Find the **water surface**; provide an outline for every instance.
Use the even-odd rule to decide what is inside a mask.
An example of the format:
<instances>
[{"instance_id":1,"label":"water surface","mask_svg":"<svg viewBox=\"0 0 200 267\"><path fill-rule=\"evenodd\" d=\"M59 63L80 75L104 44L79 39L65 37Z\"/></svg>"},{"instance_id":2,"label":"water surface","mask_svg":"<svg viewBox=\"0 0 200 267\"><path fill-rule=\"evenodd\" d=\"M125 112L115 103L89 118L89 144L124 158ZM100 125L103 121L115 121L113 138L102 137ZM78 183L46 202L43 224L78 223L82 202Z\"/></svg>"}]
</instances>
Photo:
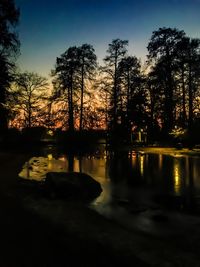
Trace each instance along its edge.
<instances>
[{"instance_id":1,"label":"water surface","mask_svg":"<svg viewBox=\"0 0 200 267\"><path fill-rule=\"evenodd\" d=\"M27 179L32 179L41 180L45 179L46 172L51 171L72 171L83 172L89 174L101 184L103 190L100 196L91 203L90 207L103 215L129 227L137 227L143 230L148 231L163 232L164 222L171 222L171 227L179 229L179 224L184 225L184 221L191 220L184 216L190 214L199 214L200 208L200 157L192 157L188 155L175 154L173 155L165 155L161 153L148 153L132 151L130 152L114 152L106 153L104 149L101 149L96 152L83 155L63 154L55 153L50 149L41 157L34 157L25 164L20 176Z\"/></svg>"}]
</instances>

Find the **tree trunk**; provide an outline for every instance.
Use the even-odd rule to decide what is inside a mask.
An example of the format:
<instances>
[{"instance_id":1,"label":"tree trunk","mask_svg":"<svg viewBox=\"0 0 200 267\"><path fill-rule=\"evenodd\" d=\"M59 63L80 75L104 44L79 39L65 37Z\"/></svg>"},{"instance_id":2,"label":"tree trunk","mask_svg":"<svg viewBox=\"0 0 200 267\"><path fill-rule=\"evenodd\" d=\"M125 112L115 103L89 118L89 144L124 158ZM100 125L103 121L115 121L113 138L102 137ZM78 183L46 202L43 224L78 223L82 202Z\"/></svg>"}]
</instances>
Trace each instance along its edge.
<instances>
[{"instance_id":1,"label":"tree trunk","mask_svg":"<svg viewBox=\"0 0 200 267\"><path fill-rule=\"evenodd\" d=\"M189 97L189 119L188 124L189 132L191 132L193 121L193 96L192 81L192 76L191 61L189 64L189 79L188 83Z\"/></svg>"},{"instance_id":2,"label":"tree trunk","mask_svg":"<svg viewBox=\"0 0 200 267\"><path fill-rule=\"evenodd\" d=\"M127 131L128 139L131 143L131 130L132 130L130 115L130 74L128 70L127 81L127 101L126 114L126 118L125 116Z\"/></svg>"},{"instance_id":3,"label":"tree trunk","mask_svg":"<svg viewBox=\"0 0 200 267\"><path fill-rule=\"evenodd\" d=\"M31 109L30 104L29 102L28 113L28 128L31 128Z\"/></svg>"},{"instance_id":4,"label":"tree trunk","mask_svg":"<svg viewBox=\"0 0 200 267\"><path fill-rule=\"evenodd\" d=\"M182 101L183 115L182 113L183 124L185 127L186 117L186 107L185 92L185 81L184 77L185 79L184 72L184 66L182 66L181 74L182 84Z\"/></svg>"},{"instance_id":5,"label":"tree trunk","mask_svg":"<svg viewBox=\"0 0 200 267\"><path fill-rule=\"evenodd\" d=\"M174 110L173 97L173 90L172 77L171 62L170 57L167 52L167 63L166 70L167 78L165 92L165 129L164 129L166 134L170 134L169 133L172 129L174 121L173 110Z\"/></svg>"},{"instance_id":6,"label":"tree trunk","mask_svg":"<svg viewBox=\"0 0 200 267\"><path fill-rule=\"evenodd\" d=\"M115 57L114 72L114 81L113 96L113 129L114 133L116 131L117 121L117 56Z\"/></svg>"},{"instance_id":7,"label":"tree trunk","mask_svg":"<svg viewBox=\"0 0 200 267\"><path fill-rule=\"evenodd\" d=\"M81 100L80 115L80 125L79 130L82 131L83 114L83 104L84 88L84 63L83 61L81 72Z\"/></svg>"},{"instance_id":8,"label":"tree trunk","mask_svg":"<svg viewBox=\"0 0 200 267\"><path fill-rule=\"evenodd\" d=\"M68 98L69 114L69 119L68 117L69 125L69 132L73 132L74 130L74 125L73 110L73 72L71 75L71 79L70 86L68 90Z\"/></svg>"}]
</instances>

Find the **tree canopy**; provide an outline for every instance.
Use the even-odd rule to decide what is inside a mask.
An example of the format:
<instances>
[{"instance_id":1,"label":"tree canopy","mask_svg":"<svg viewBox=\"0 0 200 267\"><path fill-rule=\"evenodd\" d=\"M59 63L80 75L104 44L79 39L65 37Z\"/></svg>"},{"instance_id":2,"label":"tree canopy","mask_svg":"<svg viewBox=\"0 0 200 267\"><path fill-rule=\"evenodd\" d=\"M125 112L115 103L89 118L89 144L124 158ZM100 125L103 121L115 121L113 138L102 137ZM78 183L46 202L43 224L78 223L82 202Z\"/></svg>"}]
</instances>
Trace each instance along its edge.
<instances>
[{"instance_id":1,"label":"tree canopy","mask_svg":"<svg viewBox=\"0 0 200 267\"><path fill-rule=\"evenodd\" d=\"M13 76L14 76L13 72L15 67L15 58L19 51L19 42L18 37L15 31L16 24L18 23L19 17L19 10L17 9L13 0L0 0L0 37L1 35L0 42L0 131L4 131L8 126L8 115L9 111L6 107L6 99L8 91L10 84L13 80Z\"/></svg>"},{"instance_id":2,"label":"tree canopy","mask_svg":"<svg viewBox=\"0 0 200 267\"><path fill-rule=\"evenodd\" d=\"M93 46L87 43L77 46L70 46L61 55L56 58L56 63L52 73L52 90L48 87L47 79L35 73L29 72L15 72L15 60L19 50L19 41L15 29L19 16L19 11L12 0L5 0L0 2L0 36L0 128L5 130L10 119L10 125L20 127L32 127L36 125L42 125L46 127L66 129L73 134L75 130L81 132L85 129L107 129L111 140L131 142L133 132L145 132L150 143L159 137L168 140L177 128L181 129L191 137L197 124L198 126L200 103L200 39L188 37L184 31L176 28L160 28L154 31L147 46L148 52L146 66L134 55L128 55L128 40L114 39L109 43L102 66L98 66L97 59Z\"/></svg>"}]
</instances>

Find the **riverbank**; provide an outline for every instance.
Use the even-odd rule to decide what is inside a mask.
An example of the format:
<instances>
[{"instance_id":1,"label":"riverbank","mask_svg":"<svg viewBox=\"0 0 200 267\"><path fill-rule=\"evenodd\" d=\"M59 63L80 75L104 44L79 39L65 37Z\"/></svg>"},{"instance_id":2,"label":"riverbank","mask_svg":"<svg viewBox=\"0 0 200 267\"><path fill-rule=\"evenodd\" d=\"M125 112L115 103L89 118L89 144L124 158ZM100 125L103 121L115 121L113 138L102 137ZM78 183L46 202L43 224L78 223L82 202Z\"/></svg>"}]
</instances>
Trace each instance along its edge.
<instances>
[{"instance_id":1,"label":"riverbank","mask_svg":"<svg viewBox=\"0 0 200 267\"><path fill-rule=\"evenodd\" d=\"M138 148L131 148L136 151L141 151L147 153L149 153L169 155L175 156L176 155L183 155L196 156L200 156L200 148L195 148L191 149L187 148L182 148L178 149L174 147L142 147Z\"/></svg>"},{"instance_id":2,"label":"riverbank","mask_svg":"<svg viewBox=\"0 0 200 267\"><path fill-rule=\"evenodd\" d=\"M30 191L29 193L20 187L18 175L22 165L30 158L28 154L1 152L0 157L2 165L1 169L0 190L0 206L1 212L0 229L2 253L0 260L0 267L9 267L28 266L32 267L67 266L136 266L181 266L186 267L191 266L196 267L200 266L200 258L199 253L200 245L200 218L193 216L187 216L184 223L180 224L181 231L174 231L168 235L158 236L151 234L146 234L141 231L131 230L101 216L78 201L67 201L47 199L43 196ZM166 221L161 220L155 223L159 228L159 224L165 224L166 228L172 227L172 223L170 219Z\"/></svg>"}]
</instances>

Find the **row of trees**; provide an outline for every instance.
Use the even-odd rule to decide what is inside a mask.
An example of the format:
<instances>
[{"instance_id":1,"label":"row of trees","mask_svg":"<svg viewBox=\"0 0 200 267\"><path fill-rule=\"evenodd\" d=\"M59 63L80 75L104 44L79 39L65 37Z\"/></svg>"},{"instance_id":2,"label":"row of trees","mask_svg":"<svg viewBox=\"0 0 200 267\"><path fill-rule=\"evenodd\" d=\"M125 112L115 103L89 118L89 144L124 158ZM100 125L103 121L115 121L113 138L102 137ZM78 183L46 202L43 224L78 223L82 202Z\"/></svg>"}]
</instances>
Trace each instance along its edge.
<instances>
[{"instance_id":1,"label":"row of trees","mask_svg":"<svg viewBox=\"0 0 200 267\"><path fill-rule=\"evenodd\" d=\"M84 108L83 101L83 96L87 94L86 85L86 81L93 81L93 94L98 95L101 105L96 104L96 112L101 115L102 125L107 128L114 138L118 134L127 138L131 137L131 133L135 128L147 130L149 137L153 139L157 134L161 132L165 138L176 129L182 129L182 133L187 130L191 135L194 123L198 121L200 93L199 91L200 73L200 39L193 39L186 36L185 32L174 28L161 28L156 31L154 31L148 45L148 54L146 68L142 70L141 63L135 56L130 56L127 51L128 41L126 40L115 39L110 43L107 51L107 55L104 59L105 66L98 67L98 76L94 79L97 68L96 59L92 46L86 44L80 47L71 47L57 59L57 63L54 71L54 87L56 94L58 92L68 100L68 125L70 130L74 129L73 119L74 117L73 107L78 104L80 111L79 128L82 129L83 113ZM87 117L89 113L87 109L85 116Z\"/></svg>"},{"instance_id":2,"label":"row of trees","mask_svg":"<svg viewBox=\"0 0 200 267\"><path fill-rule=\"evenodd\" d=\"M79 130L81 131L83 128L83 121L84 99L87 96L91 97L86 84L91 81L95 78L95 72L97 68L97 58L94 52L94 48L88 44L84 44L79 47L71 47L66 51L59 57L57 59L55 69L51 72L54 78L53 83L54 84L53 99L57 99L59 96L64 97L64 101L67 101L68 113L68 125L69 131L74 131L74 109L77 108L77 103L79 103L80 114L79 117Z\"/></svg>"},{"instance_id":3,"label":"row of trees","mask_svg":"<svg viewBox=\"0 0 200 267\"><path fill-rule=\"evenodd\" d=\"M7 129L8 123L8 113L9 111L7 105L7 100L8 90L12 81L13 81L15 68L15 61L16 57L19 52L19 41L15 32L15 27L18 21L19 17L19 10L15 6L14 2L10 0L11 1L0 1L0 130L3 131Z\"/></svg>"},{"instance_id":4,"label":"row of trees","mask_svg":"<svg viewBox=\"0 0 200 267\"><path fill-rule=\"evenodd\" d=\"M151 120L154 121L160 118L163 126L163 130L167 133L171 131L175 125L178 125L189 130L190 133L192 131L194 119L198 118L199 108L199 97L200 67L200 39L194 39L187 37L185 33L176 29L167 28L163 28L154 32L149 43L148 48L149 53L148 58L151 69L147 77L150 99Z\"/></svg>"},{"instance_id":5,"label":"row of trees","mask_svg":"<svg viewBox=\"0 0 200 267\"><path fill-rule=\"evenodd\" d=\"M128 55L128 40L115 39L109 44L107 54L104 59L104 66L98 66L97 59L94 48L89 44L70 47L56 59L56 63L52 73L52 90L47 79L35 73L26 72L22 73L16 72L15 60L19 50L19 41L14 30L19 17L19 12L12 0L0 2L0 31L1 35L0 44L0 131L6 130L7 126L21 128L39 126L44 126L48 128L59 128L66 129L72 132L76 129L82 130L90 128L95 129L107 129L113 138L120 136L129 141L132 131L142 129L148 132L149 139L154 139L161 131L165 138L176 129L192 133L194 124L198 121L200 97L199 91L200 71L200 39L189 38L184 32L174 28L161 28L153 32L147 47L148 51L147 61L144 68L137 57Z\"/></svg>"}]
</instances>

